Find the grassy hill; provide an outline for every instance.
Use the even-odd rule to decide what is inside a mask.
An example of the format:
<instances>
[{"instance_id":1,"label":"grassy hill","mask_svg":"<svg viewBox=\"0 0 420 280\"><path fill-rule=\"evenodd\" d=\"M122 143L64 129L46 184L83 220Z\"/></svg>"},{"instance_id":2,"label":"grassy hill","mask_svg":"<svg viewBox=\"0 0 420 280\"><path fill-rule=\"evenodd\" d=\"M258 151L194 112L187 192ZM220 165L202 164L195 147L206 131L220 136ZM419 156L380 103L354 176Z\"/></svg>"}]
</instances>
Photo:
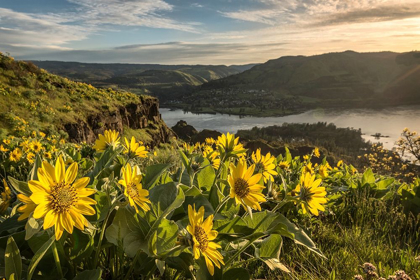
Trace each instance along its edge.
<instances>
[{"instance_id":1,"label":"grassy hill","mask_svg":"<svg viewBox=\"0 0 420 280\"><path fill-rule=\"evenodd\" d=\"M186 97L185 103L193 104L202 99L203 95L211 95L232 108L237 108L236 104L224 99L227 94L238 96L237 100L250 99L256 97L255 92L260 91L260 99L265 101L267 97L276 100L293 97L300 98L300 107L309 108L320 106L376 106L420 103L420 52L398 53L389 52L367 53L359 53L351 51L346 51L339 53L331 53L306 57L307 56L288 56L275 59L254 67L241 73L203 84L200 90L193 93ZM243 109L249 108L247 112L252 112L252 108L260 108L262 104L254 103L248 107L241 105ZM207 107L217 107L217 104L206 104Z\"/></svg>"},{"instance_id":2,"label":"grassy hill","mask_svg":"<svg viewBox=\"0 0 420 280\"><path fill-rule=\"evenodd\" d=\"M17 61L0 53L0 134L23 134L29 131L38 130L50 133L57 133L66 134L75 140L92 142L100 132L107 128L117 129L121 132L126 128L145 130L145 135L149 135L146 140L152 139L158 142L164 141L168 134L166 126L160 118L157 99L149 96L140 96L129 92L110 89L98 89L89 84L72 81L66 78L51 74L29 62Z\"/></svg>"},{"instance_id":3,"label":"grassy hill","mask_svg":"<svg viewBox=\"0 0 420 280\"><path fill-rule=\"evenodd\" d=\"M197 86L210 81L222 78L239 73L252 67L254 65L237 65L230 67L222 65L170 65L148 64L108 64L86 63L71 62L49 61L33 61L34 64L55 74L79 81L90 83L96 86L118 88L126 89L139 94L145 93L159 97L162 103L169 99L175 99L180 98L183 94L192 90Z\"/></svg>"}]
</instances>

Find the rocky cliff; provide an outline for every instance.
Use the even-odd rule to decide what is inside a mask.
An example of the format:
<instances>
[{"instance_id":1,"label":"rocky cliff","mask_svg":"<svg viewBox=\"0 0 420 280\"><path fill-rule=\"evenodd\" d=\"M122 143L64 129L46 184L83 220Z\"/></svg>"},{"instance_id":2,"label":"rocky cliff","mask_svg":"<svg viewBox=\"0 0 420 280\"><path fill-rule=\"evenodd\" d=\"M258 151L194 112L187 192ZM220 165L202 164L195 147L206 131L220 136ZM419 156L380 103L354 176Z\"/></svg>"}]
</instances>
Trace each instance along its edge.
<instances>
[{"instance_id":1,"label":"rocky cliff","mask_svg":"<svg viewBox=\"0 0 420 280\"><path fill-rule=\"evenodd\" d=\"M141 95L138 103L131 103L121 106L114 111L106 111L99 113L92 114L87 116L86 120L77 120L62 125L72 141L80 142L84 141L88 143L94 142L97 138L97 134L102 134L107 129L114 129L122 133L125 127L133 129L145 129L152 139L149 145L154 146L164 142L167 142L172 135L172 131L168 128L162 119L159 110L159 103L157 99L148 97L144 99Z\"/></svg>"}]
</instances>

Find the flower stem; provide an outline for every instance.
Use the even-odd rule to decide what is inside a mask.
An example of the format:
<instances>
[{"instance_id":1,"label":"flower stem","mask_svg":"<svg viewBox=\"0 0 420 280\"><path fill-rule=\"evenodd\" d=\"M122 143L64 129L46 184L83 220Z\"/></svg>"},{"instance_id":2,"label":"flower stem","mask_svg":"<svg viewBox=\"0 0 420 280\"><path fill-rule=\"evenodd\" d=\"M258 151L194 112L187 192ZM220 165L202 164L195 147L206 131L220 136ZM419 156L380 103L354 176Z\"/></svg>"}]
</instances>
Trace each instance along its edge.
<instances>
[{"instance_id":1,"label":"flower stem","mask_svg":"<svg viewBox=\"0 0 420 280\"><path fill-rule=\"evenodd\" d=\"M135 257L132 262L131 266L130 266L129 270L124 278L124 280L128 280L131 275L132 271L134 270L135 264L136 263L140 256L141 250L138 250Z\"/></svg>"},{"instance_id":2,"label":"flower stem","mask_svg":"<svg viewBox=\"0 0 420 280\"><path fill-rule=\"evenodd\" d=\"M246 249L256 240L260 237L254 237L247 242L245 246L238 250L237 251L225 264L225 267L227 267Z\"/></svg>"},{"instance_id":3,"label":"flower stem","mask_svg":"<svg viewBox=\"0 0 420 280\"><path fill-rule=\"evenodd\" d=\"M62 271L60 262L57 248L56 243L58 241L54 241L52 245L52 250L54 258L55 263L59 274L60 275L60 279L64 278L63 273Z\"/></svg>"},{"instance_id":4,"label":"flower stem","mask_svg":"<svg viewBox=\"0 0 420 280\"><path fill-rule=\"evenodd\" d=\"M215 210L214 215L216 215L223 206L230 198L230 196L226 196L219 204Z\"/></svg>"},{"instance_id":5,"label":"flower stem","mask_svg":"<svg viewBox=\"0 0 420 280\"><path fill-rule=\"evenodd\" d=\"M102 228L99 239L97 248L93 265L94 269L95 267L96 269L99 258L99 256L101 251L101 247L103 239L105 232L106 226L108 222L108 220L112 212L115 208L117 205L119 201L124 195L124 194L119 195L117 198L111 206L110 210L109 210L105 219L103 223Z\"/></svg>"}]
</instances>

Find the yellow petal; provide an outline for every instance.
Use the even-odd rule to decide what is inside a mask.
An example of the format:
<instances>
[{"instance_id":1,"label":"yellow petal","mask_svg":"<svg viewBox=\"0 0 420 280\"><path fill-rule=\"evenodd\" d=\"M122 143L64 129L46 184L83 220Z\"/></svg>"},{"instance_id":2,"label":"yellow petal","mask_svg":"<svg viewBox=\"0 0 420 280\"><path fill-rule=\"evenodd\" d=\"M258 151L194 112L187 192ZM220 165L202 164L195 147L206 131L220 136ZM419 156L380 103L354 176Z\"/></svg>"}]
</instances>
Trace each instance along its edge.
<instances>
[{"instance_id":1,"label":"yellow petal","mask_svg":"<svg viewBox=\"0 0 420 280\"><path fill-rule=\"evenodd\" d=\"M57 159L55 167L55 176L58 183L60 183L64 181L65 179L65 165L63 160L61 156Z\"/></svg>"},{"instance_id":2,"label":"yellow petal","mask_svg":"<svg viewBox=\"0 0 420 280\"><path fill-rule=\"evenodd\" d=\"M49 210L44 219L43 229L47 229L53 226L57 221L57 217L58 217L56 213L52 210Z\"/></svg>"},{"instance_id":3,"label":"yellow petal","mask_svg":"<svg viewBox=\"0 0 420 280\"><path fill-rule=\"evenodd\" d=\"M94 215L96 213L94 209L88 205L82 204L78 204L76 207L76 208L81 214L86 215Z\"/></svg>"},{"instance_id":4,"label":"yellow petal","mask_svg":"<svg viewBox=\"0 0 420 280\"><path fill-rule=\"evenodd\" d=\"M213 277L214 273L214 266L212 262L210 260L206 255L204 255L205 259L206 265L211 276L212 275Z\"/></svg>"},{"instance_id":5,"label":"yellow petal","mask_svg":"<svg viewBox=\"0 0 420 280\"><path fill-rule=\"evenodd\" d=\"M84 188L89 184L90 180L88 177L85 177L81 178L75 181L75 184L74 182L73 187L77 189L82 188Z\"/></svg>"},{"instance_id":6,"label":"yellow petal","mask_svg":"<svg viewBox=\"0 0 420 280\"><path fill-rule=\"evenodd\" d=\"M45 216L50 209L48 205L49 204L39 204L35 209L33 216L35 219L39 219Z\"/></svg>"},{"instance_id":7,"label":"yellow petal","mask_svg":"<svg viewBox=\"0 0 420 280\"><path fill-rule=\"evenodd\" d=\"M65 182L69 184L70 184L76 179L78 170L78 167L77 163L72 163L68 168L65 173Z\"/></svg>"},{"instance_id":8,"label":"yellow petal","mask_svg":"<svg viewBox=\"0 0 420 280\"><path fill-rule=\"evenodd\" d=\"M61 237L63 233L63 228L61 224L60 225L60 221L56 221L58 222L55 225L55 234L56 240L59 240Z\"/></svg>"},{"instance_id":9,"label":"yellow petal","mask_svg":"<svg viewBox=\"0 0 420 280\"><path fill-rule=\"evenodd\" d=\"M72 219L70 214L66 212L64 212L60 215L60 219L64 229L69 233L72 234L73 230L74 222Z\"/></svg>"}]
</instances>

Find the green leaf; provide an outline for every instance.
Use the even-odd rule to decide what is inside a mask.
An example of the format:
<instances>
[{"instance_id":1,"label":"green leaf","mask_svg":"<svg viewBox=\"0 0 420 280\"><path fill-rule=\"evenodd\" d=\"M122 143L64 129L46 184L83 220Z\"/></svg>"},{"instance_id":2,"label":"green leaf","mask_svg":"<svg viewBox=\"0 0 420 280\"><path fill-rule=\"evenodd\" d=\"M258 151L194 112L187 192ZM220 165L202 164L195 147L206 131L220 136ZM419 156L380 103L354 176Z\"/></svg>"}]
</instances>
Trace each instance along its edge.
<instances>
[{"instance_id":1,"label":"green leaf","mask_svg":"<svg viewBox=\"0 0 420 280\"><path fill-rule=\"evenodd\" d=\"M94 247L94 240L93 236L89 235L77 230L75 230L71 236L70 234L70 237L72 241L72 245L73 245L70 250L70 254L69 256L71 260L73 260L74 263L78 263L82 261L91 255L93 251Z\"/></svg>"},{"instance_id":2,"label":"green leaf","mask_svg":"<svg viewBox=\"0 0 420 280\"><path fill-rule=\"evenodd\" d=\"M97 191L94 196L94 200L98 203L95 206L96 209L96 219L93 219L97 222L103 221L106 217L111 206L111 203L109 197L105 192ZM95 216L91 216L91 217L95 217Z\"/></svg>"},{"instance_id":3,"label":"green leaf","mask_svg":"<svg viewBox=\"0 0 420 280\"><path fill-rule=\"evenodd\" d=\"M222 269L220 269L215 266L214 267L214 274L215 275L211 276L206 265L206 263L204 258L202 255L197 261L199 268L196 273L196 276L197 280L215 280L222 279Z\"/></svg>"},{"instance_id":4,"label":"green leaf","mask_svg":"<svg viewBox=\"0 0 420 280\"><path fill-rule=\"evenodd\" d=\"M12 236L8 238L7 244L5 252L5 273L6 279L11 279L13 276L15 280L19 280L21 279L22 267L22 263L19 249L16 244L13 237Z\"/></svg>"},{"instance_id":5,"label":"green leaf","mask_svg":"<svg viewBox=\"0 0 420 280\"><path fill-rule=\"evenodd\" d=\"M158 218L163 218L170 214L172 211L181 206L185 199L185 196L182 190L175 185L172 181L171 183L156 186L150 190L149 194L149 198L151 202L151 209L152 213Z\"/></svg>"},{"instance_id":6,"label":"green leaf","mask_svg":"<svg viewBox=\"0 0 420 280\"><path fill-rule=\"evenodd\" d=\"M112 223L106 230L105 233L106 239L111 243L117 246L121 244L124 237L132 231L136 229L136 224L138 224L133 213L126 207L120 207L117 211Z\"/></svg>"},{"instance_id":7,"label":"green leaf","mask_svg":"<svg viewBox=\"0 0 420 280\"><path fill-rule=\"evenodd\" d=\"M362 180L362 185L368 184L372 184L376 181L375 180L374 174L370 168L366 170L363 175Z\"/></svg>"},{"instance_id":8,"label":"green leaf","mask_svg":"<svg viewBox=\"0 0 420 280\"><path fill-rule=\"evenodd\" d=\"M8 181L9 179L10 184L16 192L21 193L27 196L29 196L33 193L29 190L28 183L26 182L19 181L10 176L8 176Z\"/></svg>"},{"instance_id":9,"label":"green leaf","mask_svg":"<svg viewBox=\"0 0 420 280\"><path fill-rule=\"evenodd\" d=\"M25 227L25 240L29 240L31 238L40 231L42 227L40 223L34 217L33 219L32 214L28 219L26 224Z\"/></svg>"},{"instance_id":10,"label":"green leaf","mask_svg":"<svg viewBox=\"0 0 420 280\"><path fill-rule=\"evenodd\" d=\"M32 258L28 269L28 275L27 280L31 280L37 266L41 260L48 250L52 245L55 241L55 235L52 235L50 239L38 250Z\"/></svg>"},{"instance_id":11,"label":"green leaf","mask_svg":"<svg viewBox=\"0 0 420 280\"><path fill-rule=\"evenodd\" d=\"M274 231L281 231L283 232L286 227L282 222L280 214L275 213L267 211L262 211L264 212L259 212L253 213L253 217L248 216L243 219L244 223L250 228L252 229L254 233L258 232L259 233L271 233ZM286 230L283 234L287 234Z\"/></svg>"},{"instance_id":12,"label":"green leaf","mask_svg":"<svg viewBox=\"0 0 420 280\"><path fill-rule=\"evenodd\" d=\"M376 189L379 190L386 190L390 185L394 183L395 179L393 178L387 178L389 179L385 179L380 181L375 185L377 185Z\"/></svg>"},{"instance_id":13,"label":"green leaf","mask_svg":"<svg viewBox=\"0 0 420 280\"><path fill-rule=\"evenodd\" d=\"M38 170L42 165L42 163L41 158L39 154L37 154L36 157L33 168L32 169L29 175L28 181L31 180L38 180L38 176L37 174Z\"/></svg>"},{"instance_id":14,"label":"green leaf","mask_svg":"<svg viewBox=\"0 0 420 280\"><path fill-rule=\"evenodd\" d=\"M18 219L19 215L15 215L9 218L8 218L2 222L1 221L0 233L7 232L5 231L15 230L21 228L23 229L23 225L24 226L26 221L18 221Z\"/></svg>"},{"instance_id":15,"label":"green leaf","mask_svg":"<svg viewBox=\"0 0 420 280\"><path fill-rule=\"evenodd\" d=\"M76 275L77 276L72 279L74 280L99 280L101 279L102 271L99 267L98 269L90 270L85 270L82 272Z\"/></svg>"},{"instance_id":16,"label":"green leaf","mask_svg":"<svg viewBox=\"0 0 420 280\"><path fill-rule=\"evenodd\" d=\"M185 272L187 278L194 278L192 272L194 261L192 254L183 252L179 256L175 257L169 257L165 259L166 264L170 267L175 269L180 270Z\"/></svg>"},{"instance_id":17,"label":"green leaf","mask_svg":"<svg viewBox=\"0 0 420 280\"><path fill-rule=\"evenodd\" d=\"M210 189L209 198L209 200L213 208L216 209L219 204L222 200L223 199L223 195L216 186L215 186Z\"/></svg>"},{"instance_id":18,"label":"green leaf","mask_svg":"<svg viewBox=\"0 0 420 280\"><path fill-rule=\"evenodd\" d=\"M167 251L171 250L174 246L175 247L178 235L178 226L174 221L166 220L168 219L163 219L159 225L156 232L157 232L156 240L157 242L156 247L156 251L157 255L159 255L163 254Z\"/></svg>"},{"instance_id":19,"label":"green leaf","mask_svg":"<svg viewBox=\"0 0 420 280\"><path fill-rule=\"evenodd\" d=\"M193 196L200 195L201 193L201 191L195 186L189 187L185 185L181 184L179 185L184 192L185 194L185 196Z\"/></svg>"},{"instance_id":20,"label":"green leaf","mask_svg":"<svg viewBox=\"0 0 420 280\"><path fill-rule=\"evenodd\" d=\"M295 243L301 245L305 246L307 248L322 257L325 257L322 253L316 246L316 245L311 239L303 230L292 223L284 216L281 214L277 214L279 215L279 219L283 224L287 226L288 233L289 232L293 234Z\"/></svg>"},{"instance_id":21,"label":"green leaf","mask_svg":"<svg viewBox=\"0 0 420 280\"><path fill-rule=\"evenodd\" d=\"M250 234L254 231L248 227L246 225L241 217L237 216L235 218L229 219L216 220L215 219L213 228L219 232L219 234L232 234L245 235Z\"/></svg>"},{"instance_id":22,"label":"green leaf","mask_svg":"<svg viewBox=\"0 0 420 280\"><path fill-rule=\"evenodd\" d=\"M195 197L189 196L185 198L185 203L183 204L184 210L187 214L188 210L188 205L191 205L192 207L195 205L197 212L203 205L205 209L205 213L209 215L210 214L214 213L214 209L208 199L201 194L200 195L194 196Z\"/></svg>"},{"instance_id":23,"label":"green leaf","mask_svg":"<svg viewBox=\"0 0 420 280\"><path fill-rule=\"evenodd\" d=\"M100 178L100 176L103 170L110 166L118 154L118 152L114 151L112 147L109 147L102 153L100 158L96 163L94 169L89 173L86 176L90 178L90 182L94 182L95 178Z\"/></svg>"},{"instance_id":24,"label":"green leaf","mask_svg":"<svg viewBox=\"0 0 420 280\"><path fill-rule=\"evenodd\" d=\"M147 167L143 181L143 187L146 189L151 189L155 184L164 171L171 165L167 164L158 164L156 165L151 165Z\"/></svg>"},{"instance_id":25,"label":"green leaf","mask_svg":"<svg viewBox=\"0 0 420 280\"><path fill-rule=\"evenodd\" d=\"M289 149L287 148L289 147L285 147L285 157L287 162L292 162L292 157Z\"/></svg>"},{"instance_id":26,"label":"green leaf","mask_svg":"<svg viewBox=\"0 0 420 280\"><path fill-rule=\"evenodd\" d=\"M276 258L271 258L273 259L265 259L263 260L270 269L273 270L279 269L287 273L290 273L290 270Z\"/></svg>"},{"instance_id":27,"label":"green leaf","mask_svg":"<svg viewBox=\"0 0 420 280\"><path fill-rule=\"evenodd\" d=\"M249 272L246 269L242 268L234 268L230 269L223 274L223 280L247 280L251 279L250 276Z\"/></svg>"},{"instance_id":28,"label":"green leaf","mask_svg":"<svg viewBox=\"0 0 420 280\"><path fill-rule=\"evenodd\" d=\"M264 239L261 243L259 251L259 256L262 258L274 258L278 259L279 257L283 241L282 236L278 234L271 234L270 236Z\"/></svg>"},{"instance_id":29,"label":"green leaf","mask_svg":"<svg viewBox=\"0 0 420 280\"><path fill-rule=\"evenodd\" d=\"M179 153L181 157L181 160L184 166L188 173L188 174L192 174L193 172L193 171L190 165L191 163L187 156L180 150L179 149Z\"/></svg>"},{"instance_id":30,"label":"green leaf","mask_svg":"<svg viewBox=\"0 0 420 280\"><path fill-rule=\"evenodd\" d=\"M215 172L208 159L204 159L203 163L202 164L207 166L199 171L196 176L197 180L198 186L201 189L205 189L210 190L213 184L214 180L216 176Z\"/></svg>"}]
</instances>

